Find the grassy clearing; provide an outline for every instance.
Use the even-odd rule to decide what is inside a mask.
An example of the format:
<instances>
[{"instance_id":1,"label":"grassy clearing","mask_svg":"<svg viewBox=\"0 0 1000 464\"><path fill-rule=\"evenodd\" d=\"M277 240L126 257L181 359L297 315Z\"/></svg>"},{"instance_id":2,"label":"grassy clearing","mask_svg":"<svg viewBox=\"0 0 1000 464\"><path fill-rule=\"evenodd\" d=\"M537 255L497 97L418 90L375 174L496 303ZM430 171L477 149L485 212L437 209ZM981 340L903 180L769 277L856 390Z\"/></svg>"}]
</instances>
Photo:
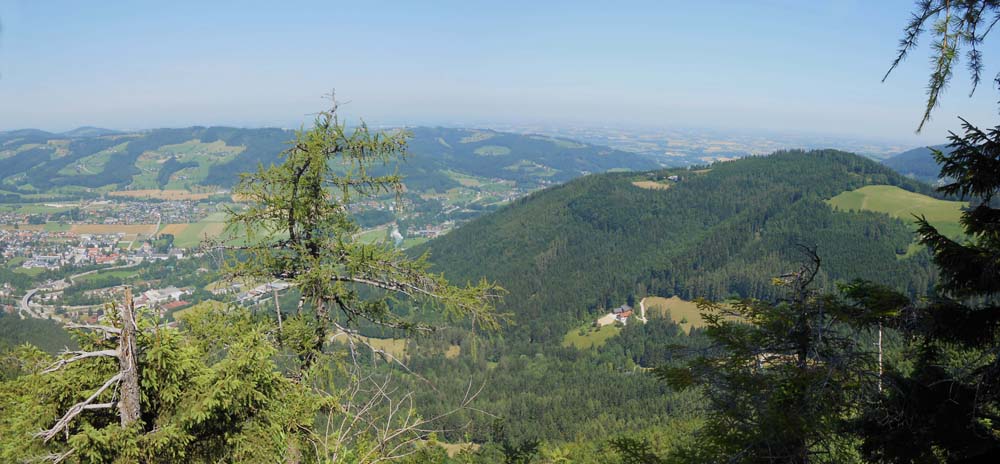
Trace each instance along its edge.
<instances>
[{"instance_id":1,"label":"grassy clearing","mask_svg":"<svg viewBox=\"0 0 1000 464\"><path fill-rule=\"evenodd\" d=\"M137 272L133 269L121 269L115 270L84 275L74 280L77 282L87 282L110 277L115 278L128 279L137 276Z\"/></svg>"},{"instance_id":2,"label":"grassy clearing","mask_svg":"<svg viewBox=\"0 0 1000 464\"><path fill-rule=\"evenodd\" d=\"M475 149L474 152L476 155L485 156L502 156L507 155L511 153L511 149L509 147L496 145L485 145Z\"/></svg>"},{"instance_id":3,"label":"grassy clearing","mask_svg":"<svg viewBox=\"0 0 1000 464\"><path fill-rule=\"evenodd\" d=\"M640 188L655 190L665 190L671 187L669 184L646 180L647 181L635 181L631 184Z\"/></svg>"},{"instance_id":4,"label":"grassy clearing","mask_svg":"<svg viewBox=\"0 0 1000 464\"><path fill-rule=\"evenodd\" d=\"M569 140L559 138L543 136L531 136L532 139L550 142L562 148L566 148L575 149L584 148L588 145L585 144Z\"/></svg>"},{"instance_id":5,"label":"grassy clearing","mask_svg":"<svg viewBox=\"0 0 1000 464\"><path fill-rule=\"evenodd\" d=\"M572 329L565 334L562 345L568 347L572 346L581 349L586 349L603 346L609 339L619 334L622 328L617 325L609 325L601 327L580 327Z\"/></svg>"},{"instance_id":6,"label":"grassy clearing","mask_svg":"<svg viewBox=\"0 0 1000 464\"><path fill-rule=\"evenodd\" d=\"M189 248L198 246L205 238L217 238L222 236L225 229L225 224L221 222L203 220L195 223L185 224L171 224L164 228L160 233L171 233L165 230L180 230L179 233L174 234L174 246L182 248Z\"/></svg>"},{"instance_id":7,"label":"grassy clearing","mask_svg":"<svg viewBox=\"0 0 1000 464\"><path fill-rule=\"evenodd\" d=\"M69 224L61 222L47 222L44 226L44 230L50 232L67 232L71 230L72 226Z\"/></svg>"},{"instance_id":8,"label":"grassy clearing","mask_svg":"<svg viewBox=\"0 0 1000 464\"><path fill-rule=\"evenodd\" d=\"M172 318L175 320L181 320L188 314L206 307L208 311L218 311L226 308L227 304L225 303L213 300L206 300L189 307L172 312Z\"/></svg>"},{"instance_id":9,"label":"grassy clearing","mask_svg":"<svg viewBox=\"0 0 1000 464\"><path fill-rule=\"evenodd\" d=\"M176 237L183 233L187 228L190 224L186 223L176 223L172 224L168 224L162 227L158 232L160 234L167 234L172 235Z\"/></svg>"},{"instance_id":10,"label":"grassy clearing","mask_svg":"<svg viewBox=\"0 0 1000 464\"><path fill-rule=\"evenodd\" d=\"M642 301L646 308L647 312L647 317L652 314L666 315L669 314L670 318L687 332L693 327L702 327L706 324L702 318L695 302L684 300L676 296L668 298L658 297L646 297Z\"/></svg>"},{"instance_id":11,"label":"grassy clearing","mask_svg":"<svg viewBox=\"0 0 1000 464\"><path fill-rule=\"evenodd\" d=\"M482 141L487 140L494 137L497 134L490 132L472 131L471 134L460 139L460 143L464 144L469 143L473 143Z\"/></svg>"},{"instance_id":12,"label":"grassy clearing","mask_svg":"<svg viewBox=\"0 0 1000 464\"><path fill-rule=\"evenodd\" d=\"M848 192L844 192L826 201L836 210L855 211L864 210L884 213L912 224L914 220L913 214L922 215L943 234L949 237L960 237L964 234L959 222L963 208L968 206L968 202L938 200L924 195L907 191L895 186L876 185L868 186Z\"/></svg>"},{"instance_id":13,"label":"grassy clearing","mask_svg":"<svg viewBox=\"0 0 1000 464\"><path fill-rule=\"evenodd\" d=\"M372 244L385 241L386 237L386 228L377 228L370 230L364 231L356 235L355 238L358 242L366 244Z\"/></svg>"},{"instance_id":14,"label":"grassy clearing","mask_svg":"<svg viewBox=\"0 0 1000 464\"><path fill-rule=\"evenodd\" d=\"M460 184L465 187L477 187L481 186L484 182L482 179L453 171L449 170L448 171L444 171L448 176Z\"/></svg>"},{"instance_id":15,"label":"grassy clearing","mask_svg":"<svg viewBox=\"0 0 1000 464\"><path fill-rule=\"evenodd\" d=\"M18 267L12 271L19 274L29 275L27 276L35 277L39 275L46 270L42 268L28 268Z\"/></svg>"},{"instance_id":16,"label":"grassy clearing","mask_svg":"<svg viewBox=\"0 0 1000 464\"><path fill-rule=\"evenodd\" d=\"M375 349L383 351L386 354L398 360L405 360L407 353L407 348L408 340L404 338L402 339L394 339L390 338L386 339L357 336L356 338L360 339ZM342 332L334 335L333 341L340 344L347 345L347 338Z\"/></svg>"},{"instance_id":17,"label":"grassy clearing","mask_svg":"<svg viewBox=\"0 0 1000 464\"><path fill-rule=\"evenodd\" d=\"M422 244L430 240L431 239L424 237L412 237L410 238L405 238L401 244L399 248L406 249Z\"/></svg>"}]
</instances>

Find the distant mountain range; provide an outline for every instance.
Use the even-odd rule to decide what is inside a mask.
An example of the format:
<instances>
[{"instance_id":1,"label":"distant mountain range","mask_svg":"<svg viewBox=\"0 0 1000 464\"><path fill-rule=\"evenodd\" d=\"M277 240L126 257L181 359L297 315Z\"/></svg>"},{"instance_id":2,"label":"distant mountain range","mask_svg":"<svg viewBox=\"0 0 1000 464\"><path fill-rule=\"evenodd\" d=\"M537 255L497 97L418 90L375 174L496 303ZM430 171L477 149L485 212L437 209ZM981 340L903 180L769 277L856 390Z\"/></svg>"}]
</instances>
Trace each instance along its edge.
<instances>
[{"instance_id":1,"label":"distant mountain range","mask_svg":"<svg viewBox=\"0 0 1000 464\"><path fill-rule=\"evenodd\" d=\"M290 131L276 128L244 129L225 127L198 127L127 132L91 127L83 127L57 134L34 129L0 132L0 192L8 195L47 194L84 195L123 189L182 189L229 188L237 181L239 173L254 169L258 165L276 162L294 134ZM562 182L590 173L614 170L648 170L661 166L648 156L552 137L479 130L419 127L410 130L409 156L405 162L384 167L382 171L399 170L410 190L444 192L467 181L467 177L502 179L516 182L520 188L531 189Z\"/></svg>"},{"instance_id":2,"label":"distant mountain range","mask_svg":"<svg viewBox=\"0 0 1000 464\"><path fill-rule=\"evenodd\" d=\"M942 144L929 147L921 147L912 149L892 156L883 160L882 163L903 175L911 177L933 184L937 182L939 177L940 167L935 160L933 154L932 149L939 150L949 154L950 150L946 144Z\"/></svg>"}]
</instances>

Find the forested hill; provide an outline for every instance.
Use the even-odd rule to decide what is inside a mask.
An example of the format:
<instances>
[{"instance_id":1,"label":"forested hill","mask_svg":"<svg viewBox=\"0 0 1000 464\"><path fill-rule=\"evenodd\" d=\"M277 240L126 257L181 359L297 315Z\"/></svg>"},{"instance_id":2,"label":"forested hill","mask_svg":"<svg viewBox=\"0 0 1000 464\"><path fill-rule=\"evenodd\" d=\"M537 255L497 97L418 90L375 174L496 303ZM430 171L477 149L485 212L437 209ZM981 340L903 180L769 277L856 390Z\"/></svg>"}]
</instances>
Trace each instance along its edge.
<instances>
[{"instance_id":1,"label":"forested hill","mask_svg":"<svg viewBox=\"0 0 1000 464\"><path fill-rule=\"evenodd\" d=\"M915 148L892 156L882 161L883 164L904 175L908 176L933 184L938 180L940 167L934 158L933 153L931 149L941 150L947 153L951 151L947 145L938 145L936 146Z\"/></svg>"},{"instance_id":2,"label":"forested hill","mask_svg":"<svg viewBox=\"0 0 1000 464\"><path fill-rule=\"evenodd\" d=\"M612 173L588 176L529 196L412 251L429 251L437 269L457 283L485 276L509 290L504 309L515 314L517 326L510 336L550 342L561 338L567 328L625 302L628 297L680 295L685 298L770 297L777 293L771 278L798 268L802 258L796 245L815 245L824 262L818 284L827 286L837 279L863 278L891 284L915 295L926 292L932 281L927 253L909 249L915 238L905 222L874 212L836 212L823 200L865 185L886 184L925 194L933 194L930 187L896 173L875 162L846 152L828 151L783 151L772 155L717 163L702 170L669 170L644 173ZM666 179L675 174L677 182Z\"/></svg>"},{"instance_id":3,"label":"forested hill","mask_svg":"<svg viewBox=\"0 0 1000 464\"><path fill-rule=\"evenodd\" d=\"M275 128L245 129L222 127L193 127L180 129L161 129L131 133L122 133L96 128L81 128L61 135L30 129L0 133L0 189L10 201L27 194L70 195L87 196L110 190L135 189L199 189L228 188L238 179L239 173L254 169L258 163L268 164L279 160L278 156L294 135L289 131ZM409 158L398 166L409 189L418 191L433 190L440 192L458 186L465 177L511 180L528 189L565 181L589 173L618 169L639 170L652 169L660 166L645 156L556 138L504 133L491 131L441 128L415 128L409 144ZM397 166L386 166L382 171L394 171Z\"/></svg>"}]
</instances>

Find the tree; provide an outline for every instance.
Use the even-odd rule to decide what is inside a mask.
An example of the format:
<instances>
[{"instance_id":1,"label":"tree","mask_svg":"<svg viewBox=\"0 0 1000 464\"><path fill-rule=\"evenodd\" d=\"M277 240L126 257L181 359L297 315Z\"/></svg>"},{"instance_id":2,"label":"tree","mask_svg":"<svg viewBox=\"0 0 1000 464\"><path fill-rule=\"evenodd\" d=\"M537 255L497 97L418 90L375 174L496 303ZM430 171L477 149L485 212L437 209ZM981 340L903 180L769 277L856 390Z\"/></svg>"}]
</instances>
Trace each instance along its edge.
<instances>
[{"instance_id":1,"label":"tree","mask_svg":"<svg viewBox=\"0 0 1000 464\"><path fill-rule=\"evenodd\" d=\"M1000 126L985 132L962 118L963 136L950 132L950 154L934 151L943 178L950 180L940 191L972 200L971 207L961 214L965 237L957 240L943 235L922 217L917 220L919 242L928 247L941 274L936 296L923 304L915 305L901 319L900 329L907 337L908 363L887 370L885 393L866 411L862 420L865 454L871 459L889 462L991 462L1000 451L1000 336L1000 309L997 298L1000 287L1000 211L991 206L1000 188ZM927 23L935 19L933 30L935 35L933 67L928 87L928 100L920 127L927 121L960 58L960 47L968 47L966 54L974 92L981 79L983 65L981 49L985 38L1000 19L1000 3L992 0L922 0L907 27L890 73L916 44ZM1000 87L1000 73L993 81Z\"/></svg>"},{"instance_id":2,"label":"tree","mask_svg":"<svg viewBox=\"0 0 1000 464\"><path fill-rule=\"evenodd\" d=\"M139 314L134 333L139 405L127 403L127 390L108 387L124 375L120 362L110 357L52 359L32 348L22 348L15 358L20 360L22 375L0 384L0 462L21 462L46 459L56 462L271 462L304 459L313 418L325 404L297 383L281 375L273 360L276 353L266 325L252 319L247 310L201 305L181 317L181 330L159 325L147 314ZM104 326L77 332L82 353L114 352L122 348L120 335L127 331L127 321L116 317L105 317ZM37 431L45 429L40 439L35 437Z\"/></svg>"},{"instance_id":3,"label":"tree","mask_svg":"<svg viewBox=\"0 0 1000 464\"><path fill-rule=\"evenodd\" d=\"M705 333L714 342L713 346L684 367L659 367L655 372L673 388L702 387L708 401L706 426L698 432L695 444L680 451L678 457L685 462L778 463L844 462L852 457L851 439L843 434L856 402L874 382L872 353L864 347L847 322L865 325L875 318L861 305L847 303L836 297L814 291L810 287L820 268L820 260L813 250L806 249L809 259L800 270L775 280L789 292L787 298L774 302L747 299L728 305L701 300L699 306L706 323Z\"/></svg>"},{"instance_id":4,"label":"tree","mask_svg":"<svg viewBox=\"0 0 1000 464\"><path fill-rule=\"evenodd\" d=\"M501 289L484 281L458 289L427 270L426 256L413 261L390 246L356 244L350 206L355 197L402 190L399 176L368 176L369 166L405 154L405 133L372 133L365 125L349 130L336 119L336 106L319 114L313 129L298 132L283 162L244 176L234 192L247 200L247 207L232 211L230 230L244 232L233 242L211 248L228 254L229 275L260 281L278 279L291 283L300 296L297 316L277 323L239 306L207 301L178 317L179 327L166 326L149 314L134 314L130 303L121 306L121 315L108 312L100 326L78 327L79 351L53 359L31 348L24 348L2 363L5 381L0 382L0 462L46 459L57 462L380 462L413 454L446 416L468 408L478 391L470 386L457 408L424 418L415 408L412 392L401 392L384 379L363 371L359 362L342 362L325 348L334 328L349 338L349 359L357 359L356 345L367 344L355 331L360 321L409 332L434 329L397 314L392 305L439 310L450 316L471 318L475 327L494 328L498 321L492 306Z\"/></svg>"},{"instance_id":5,"label":"tree","mask_svg":"<svg viewBox=\"0 0 1000 464\"><path fill-rule=\"evenodd\" d=\"M493 329L498 320L492 309L501 289L485 280L461 288L449 285L443 277L429 273L426 255L414 261L394 247L384 244L364 244L353 239L359 228L352 219L349 207L356 198L402 192L403 185L398 175L371 175L370 170L374 165L386 164L405 156L407 132L373 132L363 123L349 130L337 117L337 103L334 99L331 109L319 113L311 130L297 132L280 165L259 166L257 172L243 175L233 192L250 205L232 212L228 224L231 230L246 230L245 245L226 247L237 252L230 259L229 276L253 280L278 279L294 284L302 295L297 308L301 317L306 307L312 307L311 333L301 332L298 340L289 340L298 352L306 370L323 350L331 327L348 334L353 334L350 326L362 321L407 332L426 330L430 327L404 320L392 311L391 303L403 297L409 305L431 304L451 316L470 318L473 325Z\"/></svg>"},{"instance_id":6,"label":"tree","mask_svg":"<svg viewBox=\"0 0 1000 464\"><path fill-rule=\"evenodd\" d=\"M931 250L941 275L937 296L908 314L902 328L912 341L909 346L913 365L892 369L887 380L887 395L868 412L864 421L866 453L872 458L893 462L940 460L951 462L985 459L1000 452L1000 343L1000 306L997 296L1000 291L1000 210L990 206L1000 187L1000 127L984 132L963 120L964 137L951 133L951 154L935 153L943 177L953 181L941 188L942 192L973 199L972 207L961 214L966 239L955 240L941 234L923 218L918 219L919 241Z\"/></svg>"}]
</instances>

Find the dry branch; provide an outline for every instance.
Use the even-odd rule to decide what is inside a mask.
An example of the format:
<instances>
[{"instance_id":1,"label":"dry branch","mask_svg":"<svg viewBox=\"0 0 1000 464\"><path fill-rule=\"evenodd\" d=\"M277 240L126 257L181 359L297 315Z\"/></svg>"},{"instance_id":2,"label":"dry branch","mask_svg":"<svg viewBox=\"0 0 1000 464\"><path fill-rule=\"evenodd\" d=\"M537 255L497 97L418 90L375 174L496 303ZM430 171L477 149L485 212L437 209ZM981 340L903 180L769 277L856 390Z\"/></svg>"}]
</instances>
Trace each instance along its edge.
<instances>
[{"instance_id":1,"label":"dry branch","mask_svg":"<svg viewBox=\"0 0 1000 464\"><path fill-rule=\"evenodd\" d=\"M42 437L45 442L49 441L57 434L68 426L69 422L81 412L86 409L97 409L98 406L104 406L111 407L112 403L107 403L91 405L91 403L101 395L106 390L121 380L122 375L120 373L113 376L95 392L85 400L72 406L64 416L49 430L40 432L37 436Z\"/></svg>"}]
</instances>

